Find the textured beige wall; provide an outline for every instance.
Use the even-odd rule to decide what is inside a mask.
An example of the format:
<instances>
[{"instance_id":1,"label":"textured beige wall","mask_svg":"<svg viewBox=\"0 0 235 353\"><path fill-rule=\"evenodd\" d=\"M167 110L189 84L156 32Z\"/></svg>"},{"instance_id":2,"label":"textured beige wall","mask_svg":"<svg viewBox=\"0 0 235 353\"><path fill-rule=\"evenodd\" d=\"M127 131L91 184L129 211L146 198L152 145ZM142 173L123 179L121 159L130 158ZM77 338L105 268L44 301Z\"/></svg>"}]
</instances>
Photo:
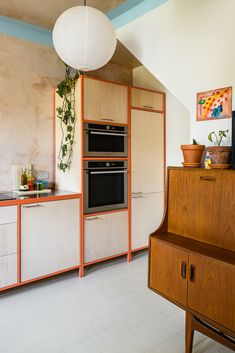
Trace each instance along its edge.
<instances>
[{"instance_id":1,"label":"textured beige wall","mask_svg":"<svg viewBox=\"0 0 235 353\"><path fill-rule=\"evenodd\" d=\"M7 36L1 34L0 37L0 191L12 189L12 175L11 168L12 164L25 164L32 163L36 170L45 170L49 171L51 181L53 177L53 87L64 77L64 66L58 58L53 49L26 41Z\"/></svg>"},{"instance_id":2,"label":"textured beige wall","mask_svg":"<svg viewBox=\"0 0 235 353\"><path fill-rule=\"evenodd\" d=\"M12 164L32 164L35 170L49 171L50 176L50 180L54 180L53 169L54 145L54 126L53 122L54 116L54 88L64 77L64 66L53 49L48 47L0 34L0 191L12 190ZM94 76L127 84L131 84L132 80L132 70L129 68L110 63L99 70L90 73Z\"/></svg>"}]
</instances>

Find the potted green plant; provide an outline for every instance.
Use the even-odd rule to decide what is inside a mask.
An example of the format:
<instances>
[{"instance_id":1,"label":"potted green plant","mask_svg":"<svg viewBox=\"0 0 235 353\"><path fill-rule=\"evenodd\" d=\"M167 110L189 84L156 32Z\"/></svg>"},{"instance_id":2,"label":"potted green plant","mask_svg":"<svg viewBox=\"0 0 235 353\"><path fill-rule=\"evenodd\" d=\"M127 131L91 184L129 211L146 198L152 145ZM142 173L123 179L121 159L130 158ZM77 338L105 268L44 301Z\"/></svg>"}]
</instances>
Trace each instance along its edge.
<instances>
[{"instance_id":1,"label":"potted green plant","mask_svg":"<svg viewBox=\"0 0 235 353\"><path fill-rule=\"evenodd\" d=\"M184 161L182 164L186 167L200 167L201 161L202 156L205 148L205 145L200 145L194 138L193 140L193 144L189 144L181 145L181 149L183 154L184 160Z\"/></svg>"},{"instance_id":2,"label":"potted green plant","mask_svg":"<svg viewBox=\"0 0 235 353\"><path fill-rule=\"evenodd\" d=\"M230 162L231 156L231 150L232 150L231 146L221 146L223 139L227 137L229 131L228 129L226 130L219 130L219 132L218 133L212 132L208 135L208 140L213 143L214 143L214 146L209 146L207 149L209 153L211 161L210 167L213 168L221 168L225 169L230 167L231 166Z\"/></svg>"}]
</instances>

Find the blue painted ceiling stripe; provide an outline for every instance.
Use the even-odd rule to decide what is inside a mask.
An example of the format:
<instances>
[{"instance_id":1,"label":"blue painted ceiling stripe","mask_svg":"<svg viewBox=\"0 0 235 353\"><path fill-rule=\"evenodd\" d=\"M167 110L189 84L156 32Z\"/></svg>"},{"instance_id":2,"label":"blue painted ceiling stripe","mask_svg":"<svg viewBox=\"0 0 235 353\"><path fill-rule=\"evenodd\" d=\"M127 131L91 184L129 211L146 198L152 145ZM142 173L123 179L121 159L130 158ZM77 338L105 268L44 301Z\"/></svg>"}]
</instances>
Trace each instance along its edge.
<instances>
[{"instance_id":1,"label":"blue painted ceiling stripe","mask_svg":"<svg viewBox=\"0 0 235 353\"><path fill-rule=\"evenodd\" d=\"M34 42L51 47L53 47L52 38L52 33L51 31L38 26L33 25L7 17L3 16L0 16L0 33L2 33L22 39L28 40Z\"/></svg>"},{"instance_id":2,"label":"blue painted ceiling stripe","mask_svg":"<svg viewBox=\"0 0 235 353\"><path fill-rule=\"evenodd\" d=\"M160 6L170 0L142 0L144 1L139 1L139 3L135 6L126 11L118 16L112 19L112 22L115 29L117 29L125 25L139 17L156 8Z\"/></svg>"},{"instance_id":3,"label":"blue painted ceiling stripe","mask_svg":"<svg viewBox=\"0 0 235 353\"><path fill-rule=\"evenodd\" d=\"M120 5L116 7L112 10L106 13L106 14L110 20L112 20L117 17L118 17L127 11L136 6L140 3L144 1L145 0L127 0Z\"/></svg>"},{"instance_id":4,"label":"blue painted ceiling stripe","mask_svg":"<svg viewBox=\"0 0 235 353\"><path fill-rule=\"evenodd\" d=\"M0 33L6 34L8 35L38 43L49 47L53 47L52 37L52 33L50 30L7 17L3 16L0 16ZM170 0L126 0L123 4L117 7L111 11L107 13L107 15L113 23L114 28L119 28L123 26L148 12Z\"/></svg>"}]
</instances>

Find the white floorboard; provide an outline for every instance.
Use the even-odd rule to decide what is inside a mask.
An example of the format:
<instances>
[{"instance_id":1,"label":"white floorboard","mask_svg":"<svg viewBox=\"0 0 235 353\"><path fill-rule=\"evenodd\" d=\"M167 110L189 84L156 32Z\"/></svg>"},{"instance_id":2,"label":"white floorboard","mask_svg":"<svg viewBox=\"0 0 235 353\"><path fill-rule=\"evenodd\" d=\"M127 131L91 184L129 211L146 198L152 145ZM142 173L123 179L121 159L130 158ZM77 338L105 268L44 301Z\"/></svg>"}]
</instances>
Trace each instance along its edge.
<instances>
[{"instance_id":1,"label":"white floorboard","mask_svg":"<svg viewBox=\"0 0 235 353\"><path fill-rule=\"evenodd\" d=\"M142 253L135 256L131 263L127 263L124 258L116 260L89 268L85 277L81 280L76 273L71 273L58 278L35 284L0 295L0 353L184 353L184 312L160 297L147 288L147 253ZM226 353L233 352L196 333L194 353Z\"/></svg>"}]
</instances>

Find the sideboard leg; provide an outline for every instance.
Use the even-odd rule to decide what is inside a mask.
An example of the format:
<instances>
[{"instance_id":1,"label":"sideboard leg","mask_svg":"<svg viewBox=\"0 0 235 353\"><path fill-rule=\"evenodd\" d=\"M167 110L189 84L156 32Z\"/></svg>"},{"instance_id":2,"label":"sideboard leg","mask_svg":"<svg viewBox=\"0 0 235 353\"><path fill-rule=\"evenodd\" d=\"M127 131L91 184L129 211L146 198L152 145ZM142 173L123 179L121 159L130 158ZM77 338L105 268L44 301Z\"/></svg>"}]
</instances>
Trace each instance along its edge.
<instances>
[{"instance_id":1,"label":"sideboard leg","mask_svg":"<svg viewBox=\"0 0 235 353\"><path fill-rule=\"evenodd\" d=\"M192 325L192 315L186 311L185 326L185 343L186 353L192 353L193 344L194 332Z\"/></svg>"}]
</instances>

